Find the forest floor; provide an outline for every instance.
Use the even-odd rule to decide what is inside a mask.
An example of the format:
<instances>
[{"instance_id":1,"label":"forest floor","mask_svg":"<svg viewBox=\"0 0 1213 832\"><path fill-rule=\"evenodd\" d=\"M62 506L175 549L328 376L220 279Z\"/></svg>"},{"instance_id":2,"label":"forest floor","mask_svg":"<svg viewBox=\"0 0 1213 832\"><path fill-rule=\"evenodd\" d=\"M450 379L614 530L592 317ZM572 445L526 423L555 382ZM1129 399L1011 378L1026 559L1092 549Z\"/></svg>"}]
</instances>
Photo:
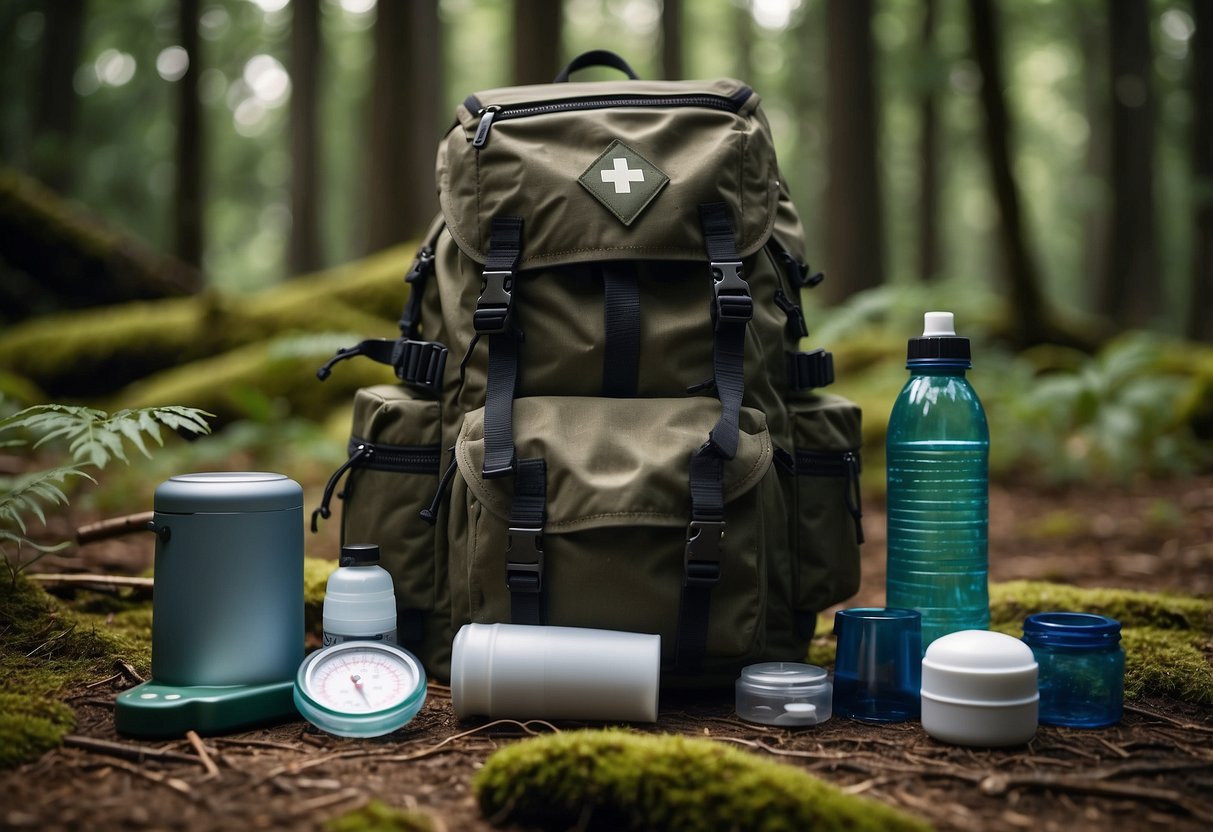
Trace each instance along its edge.
<instances>
[{"instance_id":1,"label":"forest floor","mask_svg":"<svg viewBox=\"0 0 1213 832\"><path fill-rule=\"evenodd\" d=\"M24 767L0 772L0 829L91 829L321 829L327 820L377 800L428 815L437 830L491 830L472 799L471 778L494 750L528 733L556 729L543 723L459 722L452 712L449 689L433 684L421 713L402 730L374 740L347 740L325 734L300 721L200 741L138 742L118 736L113 727L113 695L135 683L126 673L70 693L67 700L77 713L77 728L65 744ZM877 727L836 718L813 728L783 729L747 724L734 717L731 692L691 699L663 698L659 722L636 730L710 736L808 771L849 791L898 806L946 830L1032 830L1036 832L1121 829L1207 830L1213 827L1213 708L1148 697L1129 703L1121 725L1094 731L1041 727L1029 746L1000 750L962 749L933 741L917 723ZM1077 585L1213 593L1213 477L1141 484L1133 489L1091 488L1048 493L1026 488L993 488L991 496L991 580L1042 579ZM863 590L848 605L883 602L884 514L878 500L868 500ZM141 570L151 563L150 540L142 538L83 547L73 568L112 571L116 561ZM93 740L119 744L103 751Z\"/></svg>"}]
</instances>

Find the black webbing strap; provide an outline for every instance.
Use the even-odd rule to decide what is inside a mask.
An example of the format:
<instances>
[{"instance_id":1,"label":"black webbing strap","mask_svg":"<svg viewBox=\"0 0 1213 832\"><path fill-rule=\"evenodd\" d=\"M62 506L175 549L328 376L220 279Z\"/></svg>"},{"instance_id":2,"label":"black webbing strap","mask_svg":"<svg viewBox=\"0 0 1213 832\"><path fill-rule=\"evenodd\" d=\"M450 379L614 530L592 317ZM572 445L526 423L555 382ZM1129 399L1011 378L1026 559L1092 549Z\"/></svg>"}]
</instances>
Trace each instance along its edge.
<instances>
[{"instance_id":1,"label":"black webbing strap","mask_svg":"<svg viewBox=\"0 0 1213 832\"><path fill-rule=\"evenodd\" d=\"M748 285L741 275L741 261L737 251L730 211L726 203L708 203L699 207L713 282L712 318L715 326L714 359L714 379L721 406L721 416L709 435L709 440L728 460L735 456L738 442L739 416L744 390L744 346L746 325L751 318L753 305Z\"/></svg>"},{"instance_id":2,"label":"black webbing strap","mask_svg":"<svg viewBox=\"0 0 1213 832\"><path fill-rule=\"evenodd\" d=\"M632 397L636 395L639 363L640 331L640 300L637 274L634 266L628 263L607 262L601 266L604 286L604 325L605 341L603 371L603 395L609 397Z\"/></svg>"},{"instance_id":3,"label":"black webbing strap","mask_svg":"<svg viewBox=\"0 0 1213 832\"><path fill-rule=\"evenodd\" d=\"M676 669L690 673L697 669L706 651L711 593L721 576L722 544L725 526L723 503L723 459L709 442L691 456L690 466L691 520L688 526L676 648Z\"/></svg>"},{"instance_id":4,"label":"black webbing strap","mask_svg":"<svg viewBox=\"0 0 1213 832\"><path fill-rule=\"evenodd\" d=\"M691 519L688 526L676 653L676 669L687 672L696 670L706 652L711 592L724 569L722 545L725 530L723 488L724 461L735 456L739 440L740 409L744 391L744 342L746 325L752 316L752 301L747 283L741 277L741 261L738 255L730 212L725 203L701 204L700 213L713 283L712 317L714 322L714 380L722 412L707 442L692 455L690 466Z\"/></svg>"},{"instance_id":5,"label":"black webbing strap","mask_svg":"<svg viewBox=\"0 0 1213 832\"><path fill-rule=\"evenodd\" d=\"M790 389L799 391L824 387L830 385L835 379L832 354L820 348L809 352L788 353L788 384Z\"/></svg>"},{"instance_id":6,"label":"black webbing strap","mask_svg":"<svg viewBox=\"0 0 1213 832\"><path fill-rule=\"evenodd\" d=\"M542 533L546 518L546 467L544 459L521 459L517 465L514 482L514 495L510 513L506 561L506 581L511 597L511 622L515 624L539 625L543 623L542 599L543 555Z\"/></svg>"},{"instance_id":7,"label":"black webbing strap","mask_svg":"<svg viewBox=\"0 0 1213 832\"><path fill-rule=\"evenodd\" d=\"M403 309L399 322L399 326L402 336L406 339L416 339L425 283L435 270L435 251L438 239L445 226L444 218L440 213L432 223L425 242L416 254L415 259L404 279L410 288L409 297Z\"/></svg>"},{"instance_id":8,"label":"black webbing strap","mask_svg":"<svg viewBox=\"0 0 1213 832\"><path fill-rule=\"evenodd\" d=\"M518 345L520 334L513 321L513 291L515 283L515 270L521 251L523 220L519 217L497 217L492 220L489 251L483 275L485 282L474 313L474 325L478 335L489 335L489 354L484 416L485 450L483 473L484 478L502 477L513 472L515 460L512 414L518 376Z\"/></svg>"},{"instance_id":9,"label":"black webbing strap","mask_svg":"<svg viewBox=\"0 0 1213 832\"><path fill-rule=\"evenodd\" d=\"M441 392L448 351L444 345L438 342L413 340L406 338L392 339L367 339L352 347L339 349L334 357L317 370L317 377L323 381L330 375L335 364L357 356L363 356L382 364L392 367L398 379L416 388L434 393Z\"/></svg>"}]
</instances>

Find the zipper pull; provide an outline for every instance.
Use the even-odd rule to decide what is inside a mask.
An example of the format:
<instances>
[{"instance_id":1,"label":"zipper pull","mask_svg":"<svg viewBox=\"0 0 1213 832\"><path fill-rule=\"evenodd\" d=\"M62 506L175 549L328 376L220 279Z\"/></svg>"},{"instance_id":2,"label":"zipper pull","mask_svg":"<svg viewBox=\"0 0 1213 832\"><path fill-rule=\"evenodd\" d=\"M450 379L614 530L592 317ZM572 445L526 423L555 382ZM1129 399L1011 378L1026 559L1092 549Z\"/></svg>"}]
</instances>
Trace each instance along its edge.
<instances>
[{"instance_id":1,"label":"zipper pull","mask_svg":"<svg viewBox=\"0 0 1213 832\"><path fill-rule=\"evenodd\" d=\"M786 331L793 340L798 340L809 335L806 322L800 306L793 301L780 289L775 289L774 300L777 306L784 312L787 317Z\"/></svg>"},{"instance_id":2,"label":"zipper pull","mask_svg":"<svg viewBox=\"0 0 1213 832\"><path fill-rule=\"evenodd\" d=\"M431 526L436 525L438 513L445 495L457 469L457 461L454 455L454 446L450 450L452 457L447 468L440 480L436 493L429 507L420 511L420 517Z\"/></svg>"},{"instance_id":3,"label":"zipper pull","mask_svg":"<svg viewBox=\"0 0 1213 832\"><path fill-rule=\"evenodd\" d=\"M350 468L363 459L368 459L373 455L374 446L367 444L360 444L344 463L332 474L325 487L320 507L313 511L311 518L311 530L313 534L318 532L319 519L329 519L331 515L330 504L334 491L341 478Z\"/></svg>"},{"instance_id":4,"label":"zipper pull","mask_svg":"<svg viewBox=\"0 0 1213 832\"><path fill-rule=\"evenodd\" d=\"M848 452L842 457L847 469L848 482L845 498L846 507L852 516L855 525L857 544L864 543L862 520L861 492L859 479L860 473L860 460L857 452Z\"/></svg>"},{"instance_id":5,"label":"zipper pull","mask_svg":"<svg viewBox=\"0 0 1213 832\"><path fill-rule=\"evenodd\" d=\"M501 108L496 105L491 105L480 110L478 114L481 118L471 146L475 149L481 149L487 143L491 126L493 122L495 115Z\"/></svg>"}]
</instances>

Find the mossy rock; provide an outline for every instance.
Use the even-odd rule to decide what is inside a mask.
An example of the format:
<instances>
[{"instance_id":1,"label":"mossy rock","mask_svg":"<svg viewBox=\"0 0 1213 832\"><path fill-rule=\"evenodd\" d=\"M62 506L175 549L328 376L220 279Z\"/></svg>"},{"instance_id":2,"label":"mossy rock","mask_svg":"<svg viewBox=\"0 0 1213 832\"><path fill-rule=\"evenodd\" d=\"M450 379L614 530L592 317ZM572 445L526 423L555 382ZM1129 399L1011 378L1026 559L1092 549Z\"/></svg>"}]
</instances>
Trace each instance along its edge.
<instances>
[{"instance_id":1,"label":"mossy rock","mask_svg":"<svg viewBox=\"0 0 1213 832\"><path fill-rule=\"evenodd\" d=\"M429 816L423 813L403 810L388 805L378 800L372 800L363 807L331 819L324 824L325 832L432 832L436 828Z\"/></svg>"},{"instance_id":2,"label":"mossy rock","mask_svg":"<svg viewBox=\"0 0 1213 832\"><path fill-rule=\"evenodd\" d=\"M351 264L286 283L251 296L235 297L209 292L194 297L132 303L46 316L8 328L0 337L0 369L17 372L51 396L104 396L146 376L289 333L349 332L364 337L393 337L397 332L395 321L409 292L402 278L412 260L412 247L400 246Z\"/></svg>"},{"instance_id":3,"label":"mossy rock","mask_svg":"<svg viewBox=\"0 0 1213 832\"><path fill-rule=\"evenodd\" d=\"M60 743L63 737L75 727L75 714L69 707L60 702L38 695L0 692L0 768L6 768L34 760Z\"/></svg>"},{"instance_id":4,"label":"mossy rock","mask_svg":"<svg viewBox=\"0 0 1213 832\"><path fill-rule=\"evenodd\" d=\"M1148 627L1191 631L1213 635L1213 600L1174 593L1100 588L1089 589L1038 581L1015 581L990 585L991 622L1021 624L1026 616L1037 612L1057 610L1095 613L1115 618L1125 627Z\"/></svg>"},{"instance_id":5,"label":"mossy rock","mask_svg":"<svg viewBox=\"0 0 1213 832\"><path fill-rule=\"evenodd\" d=\"M525 740L496 752L472 781L482 814L496 822L555 829L660 830L675 832L746 829L751 830L929 830L929 825L883 804L850 795L798 769L761 758L714 741L673 735L652 736L611 729L567 732Z\"/></svg>"},{"instance_id":6,"label":"mossy rock","mask_svg":"<svg viewBox=\"0 0 1213 832\"><path fill-rule=\"evenodd\" d=\"M351 401L358 387L395 382L391 368L366 360L348 362L323 383L317 381L316 368L336 350L326 350L319 354L301 354L288 350L280 350L274 342L250 344L213 357L199 360L152 375L127 387L102 404L103 409L154 407L183 401L213 414L212 426L221 425L240 418L256 417L259 410L271 409L274 401L288 401L291 415L320 421L328 416L338 404Z\"/></svg>"}]
</instances>

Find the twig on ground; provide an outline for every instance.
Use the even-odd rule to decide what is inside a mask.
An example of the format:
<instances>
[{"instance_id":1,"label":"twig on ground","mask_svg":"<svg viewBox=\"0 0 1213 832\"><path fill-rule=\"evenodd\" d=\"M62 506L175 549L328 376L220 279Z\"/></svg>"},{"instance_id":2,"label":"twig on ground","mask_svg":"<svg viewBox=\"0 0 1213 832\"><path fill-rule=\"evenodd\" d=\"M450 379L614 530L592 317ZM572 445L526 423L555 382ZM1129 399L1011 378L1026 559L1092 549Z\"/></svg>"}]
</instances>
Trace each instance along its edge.
<instances>
[{"instance_id":1,"label":"twig on ground","mask_svg":"<svg viewBox=\"0 0 1213 832\"><path fill-rule=\"evenodd\" d=\"M369 798L357 789L351 787L332 794L324 795L300 802L289 813L294 817L303 816L322 809L329 808L356 798L361 798L363 803L368 802Z\"/></svg>"},{"instance_id":2,"label":"twig on ground","mask_svg":"<svg viewBox=\"0 0 1213 832\"><path fill-rule=\"evenodd\" d=\"M982 780L979 786L981 792L989 796L1001 796L1012 790L1020 788L1043 788L1130 799L1144 799L1164 802L1179 808L1196 818L1213 823L1213 808L1204 806L1174 791L1129 783L1109 783L1097 772L1083 775L1055 775L1043 773L1032 773L1013 775L992 775Z\"/></svg>"},{"instance_id":3,"label":"twig on ground","mask_svg":"<svg viewBox=\"0 0 1213 832\"><path fill-rule=\"evenodd\" d=\"M80 545L127 535L136 532L145 532L149 523L154 519L154 512L147 511L125 516L105 519L84 525L78 528L76 532L76 542Z\"/></svg>"},{"instance_id":4,"label":"twig on ground","mask_svg":"<svg viewBox=\"0 0 1213 832\"><path fill-rule=\"evenodd\" d=\"M49 586L65 586L112 591L120 589L131 589L140 597L150 596L154 583L154 578L85 573L33 573L27 575L28 579Z\"/></svg>"},{"instance_id":5,"label":"twig on ground","mask_svg":"<svg viewBox=\"0 0 1213 832\"><path fill-rule=\"evenodd\" d=\"M138 684L142 684L146 681L130 664L121 660L115 661L115 665L128 677Z\"/></svg>"},{"instance_id":6,"label":"twig on ground","mask_svg":"<svg viewBox=\"0 0 1213 832\"><path fill-rule=\"evenodd\" d=\"M200 760L195 756L171 750L117 742L73 734L68 734L63 739L64 746L107 756L131 760L141 763L147 761L176 762L198 764Z\"/></svg>"},{"instance_id":7,"label":"twig on ground","mask_svg":"<svg viewBox=\"0 0 1213 832\"><path fill-rule=\"evenodd\" d=\"M185 734L186 738L197 754L207 772L206 779L211 779L219 777L220 773L217 766L211 757L198 734L193 730L187 730Z\"/></svg>"},{"instance_id":8,"label":"twig on ground","mask_svg":"<svg viewBox=\"0 0 1213 832\"><path fill-rule=\"evenodd\" d=\"M531 730L531 725L540 725L548 729L552 733L560 733L559 729L550 723L542 720L530 720L523 722L512 720L498 720L449 737L434 745L420 751L409 754L384 757L380 759L384 762L405 762L423 758L439 752L446 745L462 738L482 733L491 728L502 725L514 725L530 736L536 736L543 732Z\"/></svg>"},{"instance_id":9,"label":"twig on ground","mask_svg":"<svg viewBox=\"0 0 1213 832\"><path fill-rule=\"evenodd\" d=\"M116 768L136 776L164 786L193 801L198 799L189 784L178 778L147 770L121 760L108 760L104 762L85 760L80 765L85 768Z\"/></svg>"},{"instance_id":10,"label":"twig on ground","mask_svg":"<svg viewBox=\"0 0 1213 832\"><path fill-rule=\"evenodd\" d=\"M1186 721L1180 720L1162 713L1140 706L1127 703L1122 706L1124 710L1164 721L1180 728L1208 733L1213 733L1213 727L1206 726Z\"/></svg>"},{"instance_id":11,"label":"twig on ground","mask_svg":"<svg viewBox=\"0 0 1213 832\"><path fill-rule=\"evenodd\" d=\"M105 684L121 677L123 673L119 672L93 683L86 685L86 689L91 689Z\"/></svg>"}]
</instances>

